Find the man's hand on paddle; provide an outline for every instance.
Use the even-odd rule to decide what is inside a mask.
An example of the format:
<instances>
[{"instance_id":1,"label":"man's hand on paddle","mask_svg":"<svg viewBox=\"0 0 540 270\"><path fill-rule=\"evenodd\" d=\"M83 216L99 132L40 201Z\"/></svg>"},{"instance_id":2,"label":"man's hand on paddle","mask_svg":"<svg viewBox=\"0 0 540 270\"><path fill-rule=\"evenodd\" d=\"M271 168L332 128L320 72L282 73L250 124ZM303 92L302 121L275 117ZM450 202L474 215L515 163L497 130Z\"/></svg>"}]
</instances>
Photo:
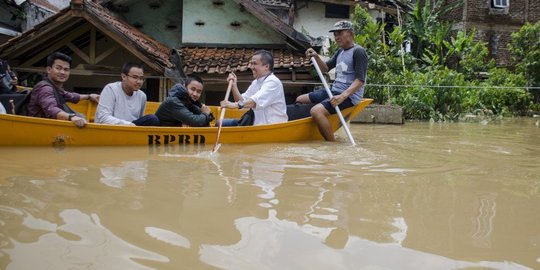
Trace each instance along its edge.
<instances>
[{"instance_id":1,"label":"man's hand on paddle","mask_svg":"<svg viewBox=\"0 0 540 270\"><path fill-rule=\"evenodd\" d=\"M242 100L242 98L237 85L237 76L233 73L232 72L228 74L227 80L228 84L232 83L231 88L231 92L235 101ZM227 100L224 100L220 102L221 107L224 108L238 108L238 104L234 102L231 102Z\"/></svg>"},{"instance_id":2,"label":"man's hand on paddle","mask_svg":"<svg viewBox=\"0 0 540 270\"><path fill-rule=\"evenodd\" d=\"M229 73L227 80L227 82L231 81L232 79L233 84L237 84L237 78L235 74L233 73Z\"/></svg>"},{"instance_id":3,"label":"man's hand on paddle","mask_svg":"<svg viewBox=\"0 0 540 270\"><path fill-rule=\"evenodd\" d=\"M307 49L305 53L307 58L315 57L318 56L317 52L312 48L308 48L310 49Z\"/></svg>"}]
</instances>

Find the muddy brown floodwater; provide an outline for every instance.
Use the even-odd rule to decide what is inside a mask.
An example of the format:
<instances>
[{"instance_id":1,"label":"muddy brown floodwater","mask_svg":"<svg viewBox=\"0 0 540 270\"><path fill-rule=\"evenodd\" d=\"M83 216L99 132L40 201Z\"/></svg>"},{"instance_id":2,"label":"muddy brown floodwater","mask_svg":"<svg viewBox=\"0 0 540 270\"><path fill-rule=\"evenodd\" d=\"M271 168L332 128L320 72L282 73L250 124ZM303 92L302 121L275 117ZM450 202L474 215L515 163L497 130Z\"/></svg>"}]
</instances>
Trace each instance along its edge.
<instances>
[{"instance_id":1,"label":"muddy brown floodwater","mask_svg":"<svg viewBox=\"0 0 540 270\"><path fill-rule=\"evenodd\" d=\"M540 130L537 117L477 123L432 124L411 122L402 126L354 125L350 128L359 145L351 147L342 133L338 143L314 142L247 145L222 145L218 154L210 155L212 146L128 147L0 147L0 269L324 269L540 269Z\"/></svg>"}]
</instances>

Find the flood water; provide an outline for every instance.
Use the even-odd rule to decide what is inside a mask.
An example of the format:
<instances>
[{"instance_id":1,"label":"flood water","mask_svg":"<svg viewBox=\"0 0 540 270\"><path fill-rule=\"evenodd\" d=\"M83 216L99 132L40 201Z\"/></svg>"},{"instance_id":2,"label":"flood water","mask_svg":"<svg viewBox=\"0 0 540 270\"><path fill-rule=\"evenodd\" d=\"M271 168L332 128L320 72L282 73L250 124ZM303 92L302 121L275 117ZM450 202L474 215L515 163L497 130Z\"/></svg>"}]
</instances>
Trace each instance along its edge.
<instances>
[{"instance_id":1,"label":"flood water","mask_svg":"<svg viewBox=\"0 0 540 270\"><path fill-rule=\"evenodd\" d=\"M210 155L212 146L130 147L0 148L0 269L366 269L540 269L540 130L537 117L477 123L432 124L411 122L402 126L382 125L354 125L350 128L359 145L351 147L340 133L341 143L311 142L283 144L222 145L218 154Z\"/></svg>"}]
</instances>

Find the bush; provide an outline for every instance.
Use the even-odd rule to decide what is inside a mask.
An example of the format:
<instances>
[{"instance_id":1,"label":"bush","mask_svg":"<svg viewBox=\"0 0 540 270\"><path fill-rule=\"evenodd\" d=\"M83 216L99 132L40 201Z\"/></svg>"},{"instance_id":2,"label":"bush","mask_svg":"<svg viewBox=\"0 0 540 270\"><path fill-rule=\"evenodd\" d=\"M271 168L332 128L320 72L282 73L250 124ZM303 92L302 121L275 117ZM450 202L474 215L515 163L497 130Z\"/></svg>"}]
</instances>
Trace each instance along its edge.
<instances>
[{"instance_id":1,"label":"bush","mask_svg":"<svg viewBox=\"0 0 540 270\"><path fill-rule=\"evenodd\" d=\"M512 40L509 45L509 49L516 64L517 71L523 73L527 79L528 83L527 86L540 87L540 21L538 21L534 24L527 23L517 32L512 34ZM537 89L531 92L535 95L535 102L540 104L540 90Z\"/></svg>"},{"instance_id":2,"label":"bush","mask_svg":"<svg viewBox=\"0 0 540 270\"><path fill-rule=\"evenodd\" d=\"M411 12L406 14L407 24L404 29L396 26L390 32L386 32L384 23L378 24L372 20L366 10L357 6L353 18L353 24L356 35L354 41L366 49L369 56L367 86L364 95L381 104L391 102L402 106L407 119L431 119L439 121L459 119L460 114L475 112L504 115L523 114L536 107L532 102L534 98L523 87L531 84L531 78L536 78L540 72L540 45L540 23L524 26L523 33L513 37L514 52L524 63L519 63L515 72L500 68L494 68L495 64L490 57L486 43L475 40L476 30L467 32L459 31L449 36L449 25L435 23L440 14L431 12L440 8L441 0L436 0L434 6L430 6L429 1L422 1L426 5L421 8L418 1ZM404 55L401 44L408 39L413 40L413 53Z\"/></svg>"},{"instance_id":3,"label":"bush","mask_svg":"<svg viewBox=\"0 0 540 270\"><path fill-rule=\"evenodd\" d=\"M446 68L429 71L424 73L416 72L406 72L406 78L411 86L407 87L392 99L393 102L403 107L406 118L442 120L453 119L457 119L462 110L462 106L465 89L461 86L465 85L464 75L457 72ZM459 86L457 87L438 87L440 86Z\"/></svg>"}]
</instances>

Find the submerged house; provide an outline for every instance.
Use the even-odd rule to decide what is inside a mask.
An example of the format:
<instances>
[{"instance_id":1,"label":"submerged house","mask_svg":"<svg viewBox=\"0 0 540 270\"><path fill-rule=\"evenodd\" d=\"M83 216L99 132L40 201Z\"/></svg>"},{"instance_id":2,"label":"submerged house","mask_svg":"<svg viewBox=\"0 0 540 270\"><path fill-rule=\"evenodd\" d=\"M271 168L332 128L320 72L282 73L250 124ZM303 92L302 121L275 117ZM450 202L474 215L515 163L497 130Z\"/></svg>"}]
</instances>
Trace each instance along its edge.
<instances>
[{"instance_id":1,"label":"submerged house","mask_svg":"<svg viewBox=\"0 0 540 270\"><path fill-rule=\"evenodd\" d=\"M449 13L446 18L453 23L454 29L463 30L477 29L477 38L487 43L491 55L496 61L498 66L507 66L513 64L507 47L511 40L511 34L518 31L526 22L534 23L540 20L540 1L536 0L451 0L446 0L447 5L452 5L459 1L460 5Z\"/></svg>"},{"instance_id":2,"label":"submerged house","mask_svg":"<svg viewBox=\"0 0 540 270\"><path fill-rule=\"evenodd\" d=\"M145 65L146 81L143 87L150 100L162 100L173 83L180 81L186 75L198 75L206 81L205 98L209 104L215 104L221 100L226 87L225 78L229 72L235 72L239 79L240 88L246 87L252 79L247 63L255 50L266 49L271 51L275 58L275 72L292 91L302 90L305 85L313 84L309 61L302 53L310 46L309 39L278 19L261 6L251 0L209 1L94 1L72 0L69 6L36 26L0 46L0 57L9 61L10 65L20 74L20 80L37 81L31 74L43 72L46 56L55 51L61 51L73 57L73 63L70 80L66 83L66 88L82 93L99 92L105 84L119 79L120 67L125 62L141 62Z\"/></svg>"},{"instance_id":3,"label":"submerged house","mask_svg":"<svg viewBox=\"0 0 540 270\"><path fill-rule=\"evenodd\" d=\"M253 0L180 1L176 0L164 1L104 0L101 4L123 17L132 25L178 52L184 74L200 76L205 82L205 91L202 98L209 104L216 104L222 99L227 85L225 80L229 72L235 72L239 79L239 88L245 90L253 78L248 66L251 55L257 50L264 49L271 51L274 56L274 72L284 83L287 95L292 99L301 91L305 91L316 82L310 73L311 66L309 60L304 57L304 51L311 46L311 39L296 30Z\"/></svg>"},{"instance_id":4,"label":"submerged house","mask_svg":"<svg viewBox=\"0 0 540 270\"><path fill-rule=\"evenodd\" d=\"M125 62L142 62L145 66L146 80L143 88L150 100L157 101L162 100L171 86L186 76L197 75L205 81L205 91L202 98L207 104L217 104L223 97L226 86L225 79L229 72L235 72L239 79L239 88L244 91L253 79L247 63L255 50L264 49L271 51L274 56L274 71L284 84L288 103L292 102L298 94L310 91L319 81L304 53L308 47L322 45L306 33L329 35L328 30L336 21L348 18L356 4L367 5L379 13L392 12L389 8L358 1L222 0L197 1L165 0L140 1L136 0L71 0L69 6L46 20L0 46L0 58L8 60L13 69L20 73L20 81L26 80L30 86L37 80L33 74L44 71L46 56L55 51L61 51L71 56L74 61L70 78L65 87L81 93L99 93L105 84L119 79L120 67Z\"/></svg>"},{"instance_id":5,"label":"submerged house","mask_svg":"<svg viewBox=\"0 0 540 270\"><path fill-rule=\"evenodd\" d=\"M172 78L179 73L175 66L169 59L170 49L126 23L98 4L91 1L73 0L68 7L55 14L33 28L12 39L0 46L0 58L8 60L13 69L18 72L20 81L28 80L30 85L39 80L35 75L43 72L46 64L46 56L55 51L61 51L71 56L73 61L70 79L65 85L67 89L71 89L80 93L99 93L107 83L119 80L120 68L124 62L142 62L146 68L145 71L148 78L145 87L150 100L159 100L160 89L164 89L170 85L162 76L167 73Z\"/></svg>"}]
</instances>

